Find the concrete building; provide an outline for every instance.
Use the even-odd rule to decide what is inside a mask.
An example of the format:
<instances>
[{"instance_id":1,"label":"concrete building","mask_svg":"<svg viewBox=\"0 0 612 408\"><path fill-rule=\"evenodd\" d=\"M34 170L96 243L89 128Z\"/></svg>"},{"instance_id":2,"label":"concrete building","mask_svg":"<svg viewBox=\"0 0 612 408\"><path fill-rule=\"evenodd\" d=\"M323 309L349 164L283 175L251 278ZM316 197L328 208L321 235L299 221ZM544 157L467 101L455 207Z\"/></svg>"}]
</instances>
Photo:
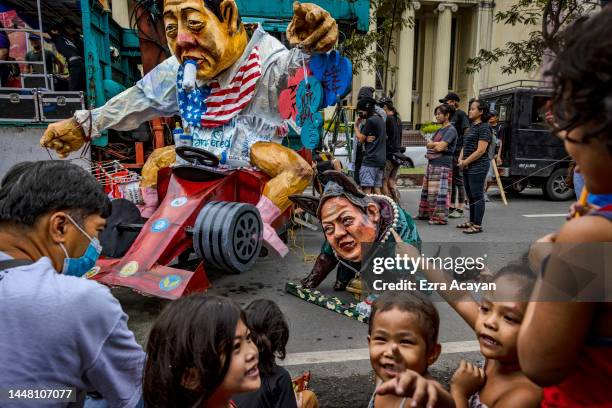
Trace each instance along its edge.
<instances>
[{"instance_id":1,"label":"concrete building","mask_svg":"<svg viewBox=\"0 0 612 408\"><path fill-rule=\"evenodd\" d=\"M434 108L439 104L438 100L451 90L459 94L461 101L461 108L467 111L467 101L478 94L480 89L505 83L519 79L540 79L540 72L525 73L521 71L511 75L502 74L501 67L505 60L492 65L475 74L466 74L466 61L476 55L479 49L491 50L498 47L502 48L507 42L527 39L530 31L520 24L514 27L493 21L495 13L510 8L517 0L500 0L496 3L489 0L462 0L458 1L436 0L412 1L412 8L406 10L404 17L413 17L415 23L411 28L397 29L394 34L397 53L390 52L390 67L397 66L396 72L388 72L387 89L383 90L381 84L373 70L369 67L364 68L355 78L354 89L364 86L375 86L380 94L388 94L395 89L394 101L403 121L413 126L432 121ZM370 30L376 30L375 26L370 25Z\"/></svg>"}]
</instances>

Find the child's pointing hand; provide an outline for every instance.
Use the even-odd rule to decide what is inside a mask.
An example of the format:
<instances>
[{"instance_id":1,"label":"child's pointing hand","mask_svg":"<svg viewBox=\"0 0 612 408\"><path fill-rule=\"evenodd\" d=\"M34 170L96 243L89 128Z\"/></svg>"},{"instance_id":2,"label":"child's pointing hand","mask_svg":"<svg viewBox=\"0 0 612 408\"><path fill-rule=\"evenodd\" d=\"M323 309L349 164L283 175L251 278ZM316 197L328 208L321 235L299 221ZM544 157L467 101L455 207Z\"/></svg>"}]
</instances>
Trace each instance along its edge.
<instances>
[{"instance_id":1,"label":"child's pointing hand","mask_svg":"<svg viewBox=\"0 0 612 408\"><path fill-rule=\"evenodd\" d=\"M377 388L376 393L380 395L392 394L401 397L412 397L411 407L435 407L438 400L439 391L436 382L431 380L426 379L414 371L410 370L406 370L392 379L382 384Z\"/></svg>"}]
</instances>

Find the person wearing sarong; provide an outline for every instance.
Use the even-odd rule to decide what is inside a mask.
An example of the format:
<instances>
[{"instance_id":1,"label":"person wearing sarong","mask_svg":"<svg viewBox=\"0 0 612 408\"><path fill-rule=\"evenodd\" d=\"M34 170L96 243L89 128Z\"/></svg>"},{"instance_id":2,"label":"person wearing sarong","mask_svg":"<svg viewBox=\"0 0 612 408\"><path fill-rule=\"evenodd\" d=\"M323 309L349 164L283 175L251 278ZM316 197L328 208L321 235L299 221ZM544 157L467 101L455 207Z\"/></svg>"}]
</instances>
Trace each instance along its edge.
<instances>
[{"instance_id":1,"label":"person wearing sarong","mask_svg":"<svg viewBox=\"0 0 612 408\"><path fill-rule=\"evenodd\" d=\"M436 119L442 126L427 144L427 153L428 163L423 183L421 198L418 214L418 219L429 220L430 225L447 225L450 203L449 189L452 178L452 163L454 151L457 140L457 132L450 122L450 118L454 113L455 108L447 104L443 104L435 108Z\"/></svg>"}]
</instances>

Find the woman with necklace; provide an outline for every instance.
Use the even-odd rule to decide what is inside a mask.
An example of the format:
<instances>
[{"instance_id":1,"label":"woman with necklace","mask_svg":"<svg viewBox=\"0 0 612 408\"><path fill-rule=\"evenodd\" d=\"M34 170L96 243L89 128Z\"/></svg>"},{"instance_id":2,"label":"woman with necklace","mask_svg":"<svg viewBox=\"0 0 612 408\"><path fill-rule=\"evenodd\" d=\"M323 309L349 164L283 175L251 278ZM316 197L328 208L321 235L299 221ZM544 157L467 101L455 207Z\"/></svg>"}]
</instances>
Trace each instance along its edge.
<instances>
[{"instance_id":1,"label":"woman with necklace","mask_svg":"<svg viewBox=\"0 0 612 408\"><path fill-rule=\"evenodd\" d=\"M340 172L330 170L323 174L327 180L323 194L319 197L304 195L293 195L289 198L298 206L321 221L325 238L325 242L311 272L301 283L305 288L315 288L338 266L338 279L333 289L338 291L347 290L347 286L361 270L364 259L368 257L362 251L362 243L380 243L396 241L394 231L400 240L420 249L421 240L414 222L409 213L387 196L373 194L367 195L347 176Z\"/></svg>"}]
</instances>

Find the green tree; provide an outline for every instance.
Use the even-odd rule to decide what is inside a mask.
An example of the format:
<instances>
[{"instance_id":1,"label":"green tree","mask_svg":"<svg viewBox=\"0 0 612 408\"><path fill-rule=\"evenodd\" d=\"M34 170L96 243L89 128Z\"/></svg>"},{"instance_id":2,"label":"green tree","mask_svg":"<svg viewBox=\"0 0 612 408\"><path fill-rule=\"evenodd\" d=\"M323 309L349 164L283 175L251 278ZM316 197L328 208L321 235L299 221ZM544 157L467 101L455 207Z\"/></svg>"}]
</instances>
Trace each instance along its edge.
<instances>
[{"instance_id":1,"label":"green tree","mask_svg":"<svg viewBox=\"0 0 612 408\"><path fill-rule=\"evenodd\" d=\"M540 67L544 58L548 57L553 58L563 45L562 31L568 24L600 7L599 2L576 0L520 0L508 10L497 12L494 18L494 22L515 26L523 26L527 29L531 29L535 25L539 25L540 29L532 31L526 40L507 42L504 47L491 50L481 49L475 57L468 60L466 68L467 73L476 73L485 66L507 59L501 67L503 74L510 74L519 71L528 72L536 70Z\"/></svg>"}]
</instances>

